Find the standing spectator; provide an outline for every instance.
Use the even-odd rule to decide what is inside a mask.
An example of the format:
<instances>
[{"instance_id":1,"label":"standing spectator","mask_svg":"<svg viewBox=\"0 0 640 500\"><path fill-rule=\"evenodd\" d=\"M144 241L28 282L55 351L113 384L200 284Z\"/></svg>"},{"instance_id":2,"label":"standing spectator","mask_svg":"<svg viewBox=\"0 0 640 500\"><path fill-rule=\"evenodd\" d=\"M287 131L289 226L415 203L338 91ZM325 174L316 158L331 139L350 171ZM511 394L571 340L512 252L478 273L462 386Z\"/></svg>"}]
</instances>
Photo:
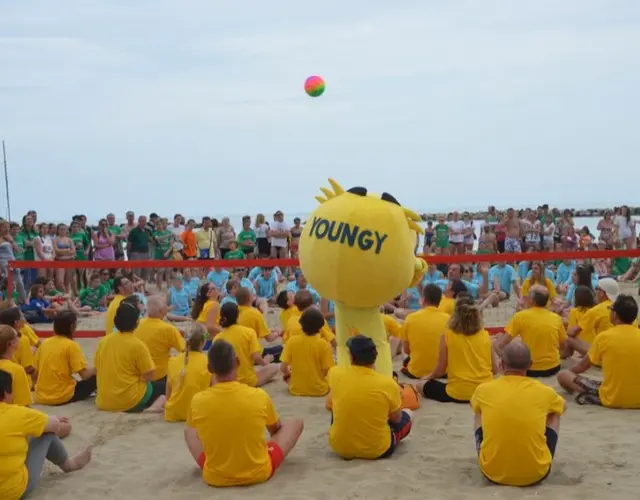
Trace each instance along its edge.
<instances>
[{"instance_id":1,"label":"standing spectator","mask_svg":"<svg viewBox=\"0 0 640 500\"><path fill-rule=\"evenodd\" d=\"M251 220L250 216L243 216L242 221L243 227L237 237L239 247L247 257L253 255L255 251L257 240L256 235L254 231L251 227Z\"/></svg>"},{"instance_id":2,"label":"standing spectator","mask_svg":"<svg viewBox=\"0 0 640 500\"><path fill-rule=\"evenodd\" d=\"M95 250L94 255L94 260L99 261L111 261L115 260L115 256L114 245L116 241L115 235L110 232L108 225L108 221L105 219L100 219L97 231L92 234L92 238Z\"/></svg>"},{"instance_id":3,"label":"standing spectator","mask_svg":"<svg viewBox=\"0 0 640 500\"><path fill-rule=\"evenodd\" d=\"M284 221L284 215L282 211L279 210L274 213L274 223L268 233L271 240L271 257L283 259L287 258L287 243L290 233L289 226Z\"/></svg>"},{"instance_id":4,"label":"standing spectator","mask_svg":"<svg viewBox=\"0 0 640 500\"><path fill-rule=\"evenodd\" d=\"M221 256L223 259L230 248L230 242L236 241L236 233L234 229L231 225L228 217L223 217L220 225L217 229L216 232L218 243L218 247L220 251Z\"/></svg>"},{"instance_id":5,"label":"standing spectator","mask_svg":"<svg viewBox=\"0 0 640 500\"><path fill-rule=\"evenodd\" d=\"M269 232L269 225L265 222L265 218L264 214L260 213L256 215L255 224L255 229L258 252L258 257L267 257L270 255Z\"/></svg>"},{"instance_id":6,"label":"standing spectator","mask_svg":"<svg viewBox=\"0 0 640 500\"><path fill-rule=\"evenodd\" d=\"M114 236L114 243L113 247L115 260L124 260L124 256L123 241L127 239L123 234L122 226L116 224L115 217L114 213L109 213L106 218L107 219L108 227L109 232Z\"/></svg>"},{"instance_id":7,"label":"standing spectator","mask_svg":"<svg viewBox=\"0 0 640 500\"><path fill-rule=\"evenodd\" d=\"M35 241L38 236L38 233L35 227L35 220L32 215L26 214L22 220L22 226L19 233L24 244L24 261L35 261ZM31 285L35 283L37 278L37 269L27 269L25 273L25 288L29 289Z\"/></svg>"},{"instance_id":8,"label":"standing spectator","mask_svg":"<svg viewBox=\"0 0 640 500\"><path fill-rule=\"evenodd\" d=\"M184 259L196 259L198 256L198 251L197 238L194 232L195 224L195 220L189 219L187 223L186 229L180 234L180 239L183 245L183 251L182 251Z\"/></svg>"},{"instance_id":9,"label":"standing spectator","mask_svg":"<svg viewBox=\"0 0 640 500\"><path fill-rule=\"evenodd\" d=\"M49 232L49 225L43 222L40 226L39 234L34 241L34 253L35 261L54 261L53 240ZM37 270L38 277L42 277L51 278L53 275L53 270L41 268Z\"/></svg>"},{"instance_id":10,"label":"standing spectator","mask_svg":"<svg viewBox=\"0 0 640 500\"><path fill-rule=\"evenodd\" d=\"M293 259L298 259L299 245L300 238L302 234L303 228L301 225L301 219L297 217L294 220L294 224L290 230L290 257Z\"/></svg>"},{"instance_id":11,"label":"standing spectator","mask_svg":"<svg viewBox=\"0 0 640 500\"><path fill-rule=\"evenodd\" d=\"M459 214L457 211L452 213L452 220L450 220L448 225L449 227L450 235L449 239L451 246L452 254L465 254L464 242L465 230L465 225L463 221L459 219Z\"/></svg>"},{"instance_id":12,"label":"standing spectator","mask_svg":"<svg viewBox=\"0 0 640 500\"><path fill-rule=\"evenodd\" d=\"M173 224L169 228L176 238L178 238L185 231L184 218L179 214L174 215Z\"/></svg>"},{"instance_id":13,"label":"standing spectator","mask_svg":"<svg viewBox=\"0 0 640 500\"><path fill-rule=\"evenodd\" d=\"M149 259L149 233L147 229L147 220L146 216L140 216L138 219L138 225L129 231L128 237L127 250L129 260L134 261L143 261ZM148 269L135 269L134 272L146 282L148 278Z\"/></svg>"},{"instance_id":14,"label":"standing spectator","mask_svg":"<svg viewBox=\"0 0 640 500\"><path fill-rule=\"evenodd\" d=\"M216 257L217 241L216 234L212 227L212 221L210 217L203 217L202 222L202 227L196 234L196 240L199 253L199 259L213 259Z\"/></svg>"},{"instance_id":15,"label":"standing spectator","mask_svg":"<svg viewBox=\"0 0 640 500\"><path fill-rule=\"evenodd\" d=\"M15 260L15 255L20 249L10 234L9 223L3 220L4 221L0 221L0 269L2 270L2 274L6 276L8 272L8 262ZM12 270L12 278L18 294L18 301L23 304L26 302L26 294L19 268ZM11 297L12 290L7 290L8 297Z\"/></svg>"},{"instance_id":16,"label":"standing spectator","mask_svg":"<svg viewBox=\"0 0 640 500\"><path fill-rule=\"evenodd\" d=\"M133 211L128 211L126 214L126 222L122 226L122 235L121 233L123 243L128 241L128 237L130 232L133 228L137 226L137 224L135 221L135 215ZM125 248L128 247L128 243L125 243Z\"/></svg>"}]
</instances>

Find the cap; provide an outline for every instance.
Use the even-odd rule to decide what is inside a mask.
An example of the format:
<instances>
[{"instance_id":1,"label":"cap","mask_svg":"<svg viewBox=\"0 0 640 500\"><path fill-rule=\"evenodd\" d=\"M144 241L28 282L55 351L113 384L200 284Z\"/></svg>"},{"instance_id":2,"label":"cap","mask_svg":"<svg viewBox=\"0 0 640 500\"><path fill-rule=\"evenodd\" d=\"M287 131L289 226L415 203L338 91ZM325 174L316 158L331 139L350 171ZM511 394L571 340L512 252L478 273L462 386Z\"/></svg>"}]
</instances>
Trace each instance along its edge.
<instances>
[{"instance_id":1,"label":"cap","mask_svg":"<svg viewBox=\"0 0 640 500\"><path fill-rule=\"evenodd\" d=\"M352 337L348 340L346 344L351 354L355 356L367 353L377 353L377 349L374 341L370 338L360 334Z\"/></svg>"},{"instance_id":2,"label":"cap","mask_svg":"<svg viewBox=\"0 0 640 500\"><path fill-rule=\"evenodd\" d=\"M597 283L597 287L605 293L609 300L614 301L617 299L619 292L619 287L617 282L612 278L601 278Z\"/></svg>"}]
</instances>

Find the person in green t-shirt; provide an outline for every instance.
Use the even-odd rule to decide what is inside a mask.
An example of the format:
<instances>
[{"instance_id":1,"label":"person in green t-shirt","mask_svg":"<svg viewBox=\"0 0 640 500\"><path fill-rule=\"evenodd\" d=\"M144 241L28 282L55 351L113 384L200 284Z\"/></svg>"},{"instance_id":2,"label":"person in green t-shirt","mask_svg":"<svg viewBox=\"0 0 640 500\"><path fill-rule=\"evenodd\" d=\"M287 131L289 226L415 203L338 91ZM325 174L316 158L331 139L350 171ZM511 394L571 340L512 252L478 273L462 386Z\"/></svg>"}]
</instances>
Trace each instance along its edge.
<instances>
[{"instance_id":1,"label":"person in green t-shirt","mask_svg":"<svg viewBox=\"0 0 640 500\"><path fill-rule=\"evenodd\" d=\"M100 273L101 285L103 289L106 296L111 296L113 293L113 277L112 279L109 270L102 270Z\"/></svg>"},{"instance_id":2,"label":"person in green t-shirt","mask_svg":"<svg viewBox=\"0 0 640 500\"><path fill-rule=\"evenodd\" d=\"M246 255L253 254L256 246L256 235L254 231L250 226L251 222L250 218L245 217L243 220L243 227L241 231L237 234L237 240L239 247Z\"/></svg>"},{"instance_id":3,"label":"person in green t-shirt","mask_svg":"<svg viewBox=\"0 0 640 500\"><path fill-rule=\"evenodd\" d=\"M229 260L241 260L246 258L245 254L242 250L238 249L237 241L229 241L229 250L225 254L224 259Z\"/></svg>"},{"instance_id":4,"label":"person in green t-shirt","mask_svg":"<svg viewBox=\"0 0 640 500\"><path fill-rule=\"evenodd\" d=\"M449 236L450 234L449 227L446 223L444 217L438 217L438 224L434 228L435 239L436 247L438 253L443 253L443 250L449 248Z\"/></svg>"},{"instance_id":5,"label":"person in green t-shirt","mask_svg":"<svg viewBox=\"0 0 640 500\"><path fill-rule=\"evenodd\" d=\"M14 255L16 260L24 260L25 247L25 243L24 236L20 231L20 226L14 222L10 224L10 233L16 244L17 248L14 248Z\"/></svg>"},{"instance_id":6,"label":"person in green t-shirt","mask_svg":"<svg viewBox=\"0 0 640 500\"><path fill-rule=\"evenodd\" d=\"M106 287L102 283L100 274L93 274L90 279L89 286L80 291L79 298L81 306L81 310L102 311L106 311L106 300L108 295Z\"/></svg>"},{"instance_id":7,"label":"person in green t-shirt","mask_svg":"<svg viewBox=\"0 0 640 500\"><path fill-rule=\"evenodd\" d=\"M152 234L155 243L154 254L154 260L165 260L169 258L171 254L171 245L173 237L173 233L167 229L166 220L164 219L157 220L155 229Z\"/></svg>"},{"instance_id":8,"label":"person in green t-shirt","mask_svg":"<svg viewBox=\"0 0 640 500\"><path fill-rule=\"evenodd\" d=\"M76 252L75 260L86 261L90 247L90 241L86 233L82 227L76 222L71 223L71 233L70 237L73 242L75 246Z\"/></svg>"},{"instance_id":9,"label":"person in green t-shirt","mask_svg":"<svg viewBox=\"0 0 640 500\"><path fill-rule=\"evenodd\" d=\"M115 214L109 213L106 218L108 225L108 231L115 236L114 251L116 261L117 260L124 260L124 254L123 243L127 239L123 232L122 226L116 224Z\"/></svg>"},{"instance_id":10,"label":"person in green t-shirt","mask_svg":"<svg viewBox=\"0 0 640 500\"><path fill-rule=\"evenodd\" d=\"M19 233L23 240L25 245L24 258L25 261L35 261L34 245L34 241L39 235L37 231L35 231L33 217L27 214L23 219L23 224L21 229Z\"/></svg>"}]
</instances>

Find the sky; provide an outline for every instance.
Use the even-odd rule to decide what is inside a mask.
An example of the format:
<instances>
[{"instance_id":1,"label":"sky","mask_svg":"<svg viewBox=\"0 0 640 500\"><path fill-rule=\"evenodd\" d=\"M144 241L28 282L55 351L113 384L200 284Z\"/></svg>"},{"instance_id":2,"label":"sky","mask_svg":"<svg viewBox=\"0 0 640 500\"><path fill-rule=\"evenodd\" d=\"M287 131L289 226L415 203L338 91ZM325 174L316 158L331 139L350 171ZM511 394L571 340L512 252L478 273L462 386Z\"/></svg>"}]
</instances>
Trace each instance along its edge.
<instances>
[{"instance_id":1,"label":"sky","mask_svg":"<svg viewBox=\"0 0 640 500\"><path fill-rule=\"evenodd\" d=\"M345 187L364 186L373 192L389 191L404 205L421 212L546 204L580 208L626 204L637 205L640 170L640 0L538 0L529 3L510 0L385 0L261 1L75 0L25 2L0 2L0 138L6 142L12 218L17 219L29 209L38 210L41 220L68 220L72 214L85 213L93 221L111 211L123 219L125 212L218 216L263 212L308 213L316 207L314 197L331 176ZM304 79L313 74L325 78L325 95L312 99L303 92Z\"/></svg>"}]
</instances>

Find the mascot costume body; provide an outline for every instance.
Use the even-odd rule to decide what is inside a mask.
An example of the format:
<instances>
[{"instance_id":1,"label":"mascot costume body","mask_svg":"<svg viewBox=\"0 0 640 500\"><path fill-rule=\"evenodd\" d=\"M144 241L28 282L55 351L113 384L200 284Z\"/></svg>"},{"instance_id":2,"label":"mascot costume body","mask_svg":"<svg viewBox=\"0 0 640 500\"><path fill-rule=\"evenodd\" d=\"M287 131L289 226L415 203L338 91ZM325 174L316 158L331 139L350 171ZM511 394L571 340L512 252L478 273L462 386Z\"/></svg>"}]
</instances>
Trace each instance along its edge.
<instances>
[{"instance_id":1,"label":"mascot costume body","mask_svg":"<svg viewBox=\"0 0 640 500\"><path fill-rule=\"evenodd\" d=\"M375 342L378 352L376 371L391 377L393 372L391 351L379 307L419 282L426 269L426 262L414 256L416 233L424 233L417 223L420 219L417 214L401 206L395 198L387 193L378 196L367 193L366 188L356 187L346 191L333 180L329 179L333 191L321 187L324 196L315 197L321 204L312 214L301 235L299 251L300 267L311 286L324 298L334 300L338 365L349 365L350 359L346 343L354 331L369 337Z\"/></svg>"}]
</instances>

